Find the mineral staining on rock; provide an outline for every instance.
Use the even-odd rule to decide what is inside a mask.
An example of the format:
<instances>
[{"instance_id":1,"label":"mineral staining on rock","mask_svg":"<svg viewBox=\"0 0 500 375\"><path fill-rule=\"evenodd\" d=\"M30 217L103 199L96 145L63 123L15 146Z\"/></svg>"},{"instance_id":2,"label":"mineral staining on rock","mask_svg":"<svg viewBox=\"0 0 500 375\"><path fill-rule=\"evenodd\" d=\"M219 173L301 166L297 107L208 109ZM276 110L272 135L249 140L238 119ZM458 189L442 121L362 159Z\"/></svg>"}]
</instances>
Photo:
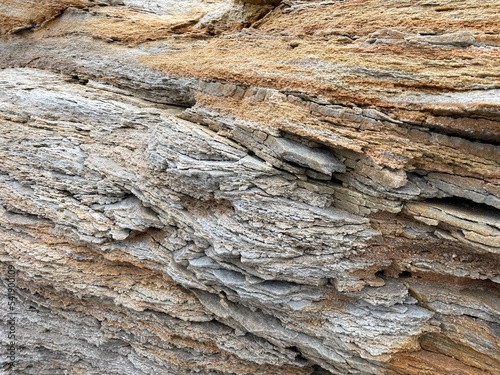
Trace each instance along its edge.
<instances>
[{"instance_id":1,"label":"mineral staining on rock","mask_svg":"<svg viewBox=\"0 0 500 375\"><path fill-rule=\"evenodd\" d=\"M9 266L16 269L16 363L7 364L8 292L6 277L1 280L2 360L5 374L301 374L500 374L500 175L498 142L500 138L500 4L496 1L305 1L181 0L18 1L0 0L0 260L4 277Z\"/></svg>"}]
</instances>

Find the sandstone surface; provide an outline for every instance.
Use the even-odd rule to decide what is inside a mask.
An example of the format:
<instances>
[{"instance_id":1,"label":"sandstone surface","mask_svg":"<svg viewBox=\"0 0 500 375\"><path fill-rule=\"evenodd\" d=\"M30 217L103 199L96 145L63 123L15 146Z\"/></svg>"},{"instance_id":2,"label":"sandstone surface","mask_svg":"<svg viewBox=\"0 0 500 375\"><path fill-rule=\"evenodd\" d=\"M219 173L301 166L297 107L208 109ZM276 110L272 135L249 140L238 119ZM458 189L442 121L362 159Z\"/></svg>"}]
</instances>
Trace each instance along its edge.
<instances>
[{"instance_id":1,"label":"sandstone surface","mask_svg":"<svg viewBox=\"0 0 500 375\"><path fill-rule=\"evenodd\" d=\"M499 375L500 367L500 0L427 0L0 0L0 334L2 370L4 374L95 374L326 375L330 374L453 375ZM13 325L9 301L15 303L15 363L9 361L9 335ZM11 286L8 270L16 272Z\"/></svg>"}]
</instances>

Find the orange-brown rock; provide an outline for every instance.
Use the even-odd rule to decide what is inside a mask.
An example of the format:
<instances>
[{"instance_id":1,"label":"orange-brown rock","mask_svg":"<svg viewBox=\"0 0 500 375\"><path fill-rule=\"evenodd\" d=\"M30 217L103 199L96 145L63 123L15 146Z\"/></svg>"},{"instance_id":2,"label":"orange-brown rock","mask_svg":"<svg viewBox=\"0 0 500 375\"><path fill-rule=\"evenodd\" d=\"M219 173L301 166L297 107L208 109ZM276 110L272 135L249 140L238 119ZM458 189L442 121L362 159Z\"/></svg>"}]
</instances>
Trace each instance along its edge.
<instances>
[{"instance_id":1,"label":"orange-brown rock","mask_svg":"<svg viewBox=\"0 0 500 375\"><path fill-rule=\"evenodd\" d=\"M2 370L4 374L224 374L253 375L397 374L500 375L500 1L261 0L0 0L0 327Z\"/></svg>"}]
</instances>

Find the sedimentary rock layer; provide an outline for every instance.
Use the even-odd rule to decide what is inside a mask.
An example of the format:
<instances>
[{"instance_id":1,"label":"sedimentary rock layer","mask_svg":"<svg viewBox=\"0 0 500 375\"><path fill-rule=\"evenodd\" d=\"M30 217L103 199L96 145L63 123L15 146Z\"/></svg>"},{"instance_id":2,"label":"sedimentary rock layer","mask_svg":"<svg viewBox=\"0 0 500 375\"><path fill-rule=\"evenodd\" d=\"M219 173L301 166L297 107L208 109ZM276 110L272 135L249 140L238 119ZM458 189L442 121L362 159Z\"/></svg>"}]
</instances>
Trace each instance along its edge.
<instances>
[{"instance_id":1,"label":"sedimentary rock layer","mask_svg":"<svg viewBox=\"0 0 500 375\"><path fill-rule=\"evenodd\" d=\"M499 1L399 1L123 0L20 1L0 0L0 287L1 357L5 374L258 374L262 375L379 374L500 374L500 5Z\"/></svg>"}]
</instances>

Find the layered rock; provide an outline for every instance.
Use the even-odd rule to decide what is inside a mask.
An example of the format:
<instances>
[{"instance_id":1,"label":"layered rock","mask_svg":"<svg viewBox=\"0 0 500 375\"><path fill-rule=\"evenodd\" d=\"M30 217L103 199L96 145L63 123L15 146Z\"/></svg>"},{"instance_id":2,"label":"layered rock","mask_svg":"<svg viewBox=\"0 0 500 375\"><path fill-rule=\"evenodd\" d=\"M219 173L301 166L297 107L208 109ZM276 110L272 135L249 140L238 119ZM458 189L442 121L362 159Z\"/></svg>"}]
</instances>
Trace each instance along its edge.
<instances>
[{"instance_id":1,"label":"layered rock","mask_svg":"<svg viewBox=\"0 0 500 375\"><path fill-rule=\"evenodd\" d=\"M498 142L500 138L499 2L305 1L62 1L22 2L1 0L0 35L0 259L3 268L1 317L4 372L12 374L499 374L500 363L500 175ZM9 269L15 268L16 363L9 363Z\"/></svg>"}]
</instances>

